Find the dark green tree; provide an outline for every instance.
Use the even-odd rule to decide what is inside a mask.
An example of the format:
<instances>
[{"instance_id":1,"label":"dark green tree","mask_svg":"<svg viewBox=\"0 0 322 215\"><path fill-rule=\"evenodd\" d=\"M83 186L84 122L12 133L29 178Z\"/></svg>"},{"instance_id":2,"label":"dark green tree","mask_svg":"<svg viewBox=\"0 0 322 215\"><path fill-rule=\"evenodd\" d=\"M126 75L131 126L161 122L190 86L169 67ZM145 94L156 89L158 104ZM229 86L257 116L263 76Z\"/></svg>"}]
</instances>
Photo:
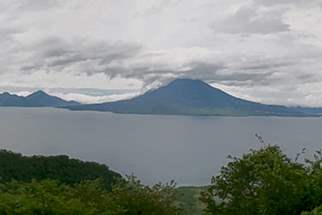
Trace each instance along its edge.
<instances>
[{"instance_id":1,"label":"dark green tree","mask_svg":"<svg viewBox=\"0 0 322 215\"><path fill-rule=\"evenodd\" d=\"M62 183L70 184L79 183L84 180L94 180L100 178L103 182L107 189L111 190L113 184L122 178L120 174L110 170L106 165L93 162L86 162L76 159L72 159L65 155L53 156L32 156L30 157L4 150L0 150L0 182L7 182L13 180L28 182L34 179L39 180L44 180L49 179L56 180Z\"/></svg>"},{"instance_id":2,"label":"dark green tree","mask_svg":"<svg viewBox=\"0 0 322 215\"><path fill-rule=\"evenodd\" d=\"M158 184L151 187L142 185L136 178L132 177L127 181L123 180L115 184L112 191L107 190L102 180L84 181L78 184L66 185L57 181L49 180L26 182L22 182L14 181L0 184L0 215L93 215L178 215L180 211L176 204L176 192L173 184L164 185Z\"/></svg>"},{"instance_id":3,"label":"dark green tree","mask_svg":"<svg viewBox=\"0 0 322 215\"><path fill-rule=\"evenodd\" d=\"M222 168L218 176L212 178L211 185L205 193L203 191L201 199L207 206L205 210L205 214L236 215L234 214L245 215L295 215L299 214L303 211L314 208L322 203L321 194L322 188L321 184L322 180L321 173L321 161L320 157L316 157L316 161L304 165L290 159L282 152L278 146L266 145L258 150L251 150L250 153L244 155L240 158L232 157L230 162Z\"/></svg>"}]
</instances>

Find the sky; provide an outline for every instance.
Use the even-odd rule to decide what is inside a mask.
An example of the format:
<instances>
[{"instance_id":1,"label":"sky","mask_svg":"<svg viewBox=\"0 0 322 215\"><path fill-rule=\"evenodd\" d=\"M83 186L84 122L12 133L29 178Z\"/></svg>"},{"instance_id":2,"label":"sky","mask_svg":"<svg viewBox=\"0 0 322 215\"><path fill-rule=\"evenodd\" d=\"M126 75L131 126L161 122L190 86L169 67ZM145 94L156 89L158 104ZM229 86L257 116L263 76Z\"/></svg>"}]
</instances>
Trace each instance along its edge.
<instances>
[{"instance_id":1,"label":"sky","mask_svg":"<svg viewBox=\"0 0 322 215\"><path fill-rule=\"evenodd\" d=\"M269 104L316 106L322 106L322 0L135 0L0 0L0 91L8 91L22 95L26 95L37 89L42 89L50 93L68 99L72 99L87 103L108 101L122 99L134 96L168 82L176 78L188 78L199 79L239 97Z\"/></svg>"}]
</instances>

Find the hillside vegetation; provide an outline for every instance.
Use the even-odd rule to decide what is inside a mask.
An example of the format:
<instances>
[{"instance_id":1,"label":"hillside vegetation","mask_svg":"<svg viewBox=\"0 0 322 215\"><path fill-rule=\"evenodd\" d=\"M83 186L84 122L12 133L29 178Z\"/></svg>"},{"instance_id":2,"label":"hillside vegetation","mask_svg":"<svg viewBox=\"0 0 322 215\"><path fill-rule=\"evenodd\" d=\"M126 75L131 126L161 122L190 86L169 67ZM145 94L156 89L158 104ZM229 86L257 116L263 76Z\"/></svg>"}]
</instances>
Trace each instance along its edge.
<instances>
[{"instance_id":1,"label":"hillside vegetation","mask_svg":"<svg viewBox=\"0 0 322 215\"><path fill-rule=\"evenodd\" d=\"M174 182L167 184L158 184L151 186L143 185L134 175L124 179L117 173L110 170L107 166L91 162L84 162L79 160L71 159L66 156L36 156L28 157L6 151L0 151L0 215L20 215L24 214L51 215L71 214L82 215L218 215L322 215L322 154L320 150L316 152L313 160L308 160L304 163L298 162L298 158L304 155L300 154L294 159L290 159L276 145L267 145L263 145L259 150L252 150L241 157L230 157L231 161L224 165L217 176L213 177L209 186L203 187L182 187L177 188Z\"/></svg>"},{"instance_id":2,"label":"hillside vegetation","mask_svg":"<svg viewBox=\"0 0 322 215\"><path fill-rule=\"evenodd\" d=\"M149 215L164 215L162 214L172 215L179 214L180 210L176 203L177 196L174 183L164 184L157 184L153 186L145 186L136 178L132 176L124 179L121 175L110 170L107 166L93 162L86 162L70 158L64 155L58 156L35 156L29 157L3 150L0 153L0 215L60 215L64 214L73 215Z\"/></svg>"},{"instance_id":3,"label":"hillside vegetation","mask_svg":"<svg viewBox=\"0 0 322 215\"><path fill-rule=\"evenodd\" d=\"M33 180L45 180L47 179L56 180L62 183L69 184L79 183L84 180L92 180L100 178L106 187L110 189L114 183L122 178L120 174L110 170L106 165L100 164L93 162L86 162L75 159L70 159L67 155L53 156L34 156L28 157L20 154L2 150L0 150L0 182L8 182L13 180L25 182L29 182Z\"/></svg>"}]
</instances>

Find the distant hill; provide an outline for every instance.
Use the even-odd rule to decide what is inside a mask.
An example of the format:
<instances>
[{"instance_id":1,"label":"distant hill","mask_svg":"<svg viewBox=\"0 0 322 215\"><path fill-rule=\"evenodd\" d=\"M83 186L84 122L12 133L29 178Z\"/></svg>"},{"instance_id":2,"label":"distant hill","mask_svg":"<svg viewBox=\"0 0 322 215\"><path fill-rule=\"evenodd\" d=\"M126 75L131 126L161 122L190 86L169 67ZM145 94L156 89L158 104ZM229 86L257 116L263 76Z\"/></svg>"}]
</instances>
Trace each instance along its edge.
<instances>
[{"instance_id":1,"label":"distant hill","mask_svg":"<svg viewBox=\"0 0 322 215\"><path fill-rule=\"evenodd\" d=\"M111 170L105 165L92 162L86 162L75 159L70 159L67 155L51 156L33 156L29 157L16 153L4 150L0 150L0 182L8 182L13 180L20 181L29 182L34 179L39 180L51 179L68 184L80 183L82 181L87 180L102 179L105 185L110 189L113 184L122 179L121 175Z\"/></svg>"},{"instance_id":2,"label":"distant hill","mask_svg":"<svg viewBox=\"0 0 322 215\"><path fill-rule=\"evenodd\" d=\"M7 92L0 94L0 106L4 106L25 107L55 107L70 106L79 105L79 103L74 101L67 101L62 99L58 97L49 95L43 91L37 91L25 97L21 96L19 96L7 93Z\"/></svg>"},{"instance_id":3,"label":"distant hill","mask_svg":"<svg viewBox=\"0 0 322 215\"><path fill-rule=\"evenodd\" d=\"M182 79L177 79L164 86L154 90L149 91L142 95L128 100L119 101L99 104L94 104L73 106L67 107L71 110L83 110L104 111L108 111L116 113L145 114L195 115L233 116L314 116L318 115L316 111L311 113L309 107L305 112L300 109L302 108L289 108L284 106L274 105L267 105L238 98L231 95L219 89L215 88L200 80Z\"/></svg>"}]
</instances>

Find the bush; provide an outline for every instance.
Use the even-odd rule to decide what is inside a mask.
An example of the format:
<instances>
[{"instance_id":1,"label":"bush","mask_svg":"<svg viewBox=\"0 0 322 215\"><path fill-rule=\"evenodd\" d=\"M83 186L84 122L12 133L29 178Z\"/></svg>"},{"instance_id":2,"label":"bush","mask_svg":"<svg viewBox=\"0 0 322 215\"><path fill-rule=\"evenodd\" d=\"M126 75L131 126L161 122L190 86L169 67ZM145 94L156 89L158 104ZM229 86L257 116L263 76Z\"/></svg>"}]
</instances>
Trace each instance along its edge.
<instances>
[{"instance_id":1,"label":"bush","mask_svg":"<svg viewBox=\"0 0 322 215\"><path fill-rule=\"evenodd\" d=\"M64 215L62 214L77 215L170 215L179 214L179 210L174 203L176 196L174 184L164 185L159 184L152 187L143 186L136 178L132 177L126 181L122 181L114 186L112 191L108 191L104 185L102 180L84 181L78 184L70 185L63 184L56 181L50 180L26 182L19 182L15 181L6 183L0 185L0 215L32 215L36 214L41 215Z\"/></svg>"}]
</instances>

